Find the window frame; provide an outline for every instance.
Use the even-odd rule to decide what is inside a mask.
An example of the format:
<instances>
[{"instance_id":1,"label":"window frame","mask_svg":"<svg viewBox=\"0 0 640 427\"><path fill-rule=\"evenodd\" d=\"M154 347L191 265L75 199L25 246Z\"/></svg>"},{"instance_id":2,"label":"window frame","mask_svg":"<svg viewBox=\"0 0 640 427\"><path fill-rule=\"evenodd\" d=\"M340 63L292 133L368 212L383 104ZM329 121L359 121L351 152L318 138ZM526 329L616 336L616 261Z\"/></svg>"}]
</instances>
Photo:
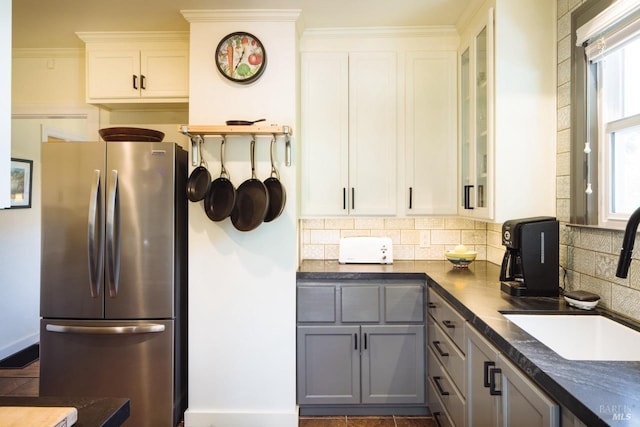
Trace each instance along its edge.
<instances>
[{"instance_id":1,"label":"window frame","mask_svg":"<svg viewBox=\"0 0 640 427\"><path fill-rule=\"evenodd\" d=\"M570 223L593 226L599 226L599 162L597 108L597 92L596 88L597 66L587 61L584 46L576 46L576 30L611 5L615 0L592 0L584 3L571 14L571 93L571 140L570 155L571 159L570 170ZM591 182L592 194L587 194L585 190L589 181ZM591 152L585 154L585 144L588 140Z\"/></svg>"}]
</instances>

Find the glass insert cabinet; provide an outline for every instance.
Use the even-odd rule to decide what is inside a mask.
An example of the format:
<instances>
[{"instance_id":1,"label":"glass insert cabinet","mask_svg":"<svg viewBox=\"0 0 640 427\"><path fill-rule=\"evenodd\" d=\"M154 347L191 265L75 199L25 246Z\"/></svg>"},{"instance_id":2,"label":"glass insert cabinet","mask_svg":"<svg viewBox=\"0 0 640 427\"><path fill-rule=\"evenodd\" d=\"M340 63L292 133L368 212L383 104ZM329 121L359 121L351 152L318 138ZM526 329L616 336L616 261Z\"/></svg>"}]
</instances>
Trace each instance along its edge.
<instances>
[{"instance_id":1,"label":"glass insert cabinet","mask_svg":"<svg viewBox=\"0 0 640 427\"><path fill-rule=\"evenodd\" d=\"M492 121L491 112L492 99L491 74L493 35L492 8L487 18L463 47L459 57L460 83L460 177L459 214L466 216L488 218L492 216L491 208L492 186L491 177L492 159L490 149L490 143L492 135Z\"/></svg>"}]
</instances>

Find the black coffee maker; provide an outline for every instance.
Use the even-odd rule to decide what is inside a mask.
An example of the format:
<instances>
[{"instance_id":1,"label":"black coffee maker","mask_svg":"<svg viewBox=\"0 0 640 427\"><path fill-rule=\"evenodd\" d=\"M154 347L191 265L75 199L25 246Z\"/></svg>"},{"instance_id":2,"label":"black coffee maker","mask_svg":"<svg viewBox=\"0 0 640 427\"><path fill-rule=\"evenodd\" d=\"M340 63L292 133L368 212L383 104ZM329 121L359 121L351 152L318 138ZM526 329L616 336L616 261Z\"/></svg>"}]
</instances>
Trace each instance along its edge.
<instances>
[{"instance_id":1,"label":"black coffee maker","mask_svg":"<svg viewBox=\"0 0 640 427\"><path fill-rule=\"evenodd\" d=\"M506 248L501 268L500 277L502 291L515 296L559 296L559 223L554 217L534 217L506 221L502 228L502 243Z\"/></svg>"}]
</instances>

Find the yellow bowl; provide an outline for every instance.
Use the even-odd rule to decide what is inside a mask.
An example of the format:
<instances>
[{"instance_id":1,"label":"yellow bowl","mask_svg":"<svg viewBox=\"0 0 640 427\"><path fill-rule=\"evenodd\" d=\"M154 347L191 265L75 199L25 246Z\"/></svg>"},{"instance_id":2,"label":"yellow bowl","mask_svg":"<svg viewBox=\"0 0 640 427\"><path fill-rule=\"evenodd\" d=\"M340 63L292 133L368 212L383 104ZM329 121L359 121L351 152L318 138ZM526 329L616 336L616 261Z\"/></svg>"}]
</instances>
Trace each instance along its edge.
<instances>
[{"instance_id":1,"label":"yellow bowl","mask_svg":"<svg viewBox=\"0 0 640 427\"><path fill-rule=\"evenodd\" d=\"M463 268L467 267L470 263L474 261L477 255L477 252L471 251L462 253L458 252L448 251L444 253L446 257L455 267Z\"/></svg>"}]
</instances>

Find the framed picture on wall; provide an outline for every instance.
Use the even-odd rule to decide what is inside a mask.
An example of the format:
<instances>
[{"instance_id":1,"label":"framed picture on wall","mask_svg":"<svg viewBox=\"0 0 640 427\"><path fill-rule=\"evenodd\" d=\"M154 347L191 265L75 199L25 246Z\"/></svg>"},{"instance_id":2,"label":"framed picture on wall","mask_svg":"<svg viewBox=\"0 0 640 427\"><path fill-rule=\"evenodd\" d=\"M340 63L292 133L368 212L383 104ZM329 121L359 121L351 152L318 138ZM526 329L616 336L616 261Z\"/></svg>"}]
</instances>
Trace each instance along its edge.
<instances>
[{"instance_id":1,"label":"framed picture on wall","mask_svg":"<svg viewBox=\"0 0 640 427\"><path fill-rule=\"evenodd\" d=\"M11 158L11 184L10 207L13 208L31 208L32 177L33 167L33 161L24 159Z\"/></svg>"}]
</instances>

